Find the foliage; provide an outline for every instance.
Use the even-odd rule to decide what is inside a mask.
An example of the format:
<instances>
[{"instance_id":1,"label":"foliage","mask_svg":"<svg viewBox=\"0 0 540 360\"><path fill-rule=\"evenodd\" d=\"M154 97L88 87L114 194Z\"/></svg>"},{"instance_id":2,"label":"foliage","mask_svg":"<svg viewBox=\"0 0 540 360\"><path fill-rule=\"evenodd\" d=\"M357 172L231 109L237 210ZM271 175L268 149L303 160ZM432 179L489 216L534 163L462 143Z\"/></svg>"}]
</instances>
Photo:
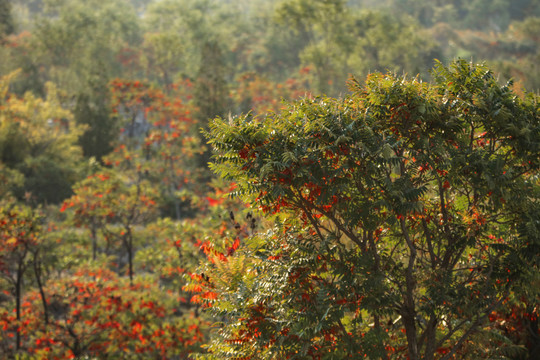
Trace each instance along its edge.
<instances>
[{"instance_id":1,"label":"foliage","mask_svg":"<svg viewBox=\"0 0 540 360\"><path fill-rule=\"evenodd\" d=\"M85 156L88 157L93 157L101 161L103 157L111 152L114 140L116 140L118 131L118 124L116 124L111 116L109 94L105 91L106 85L101 79L87 91L82 92L77 95L75 108L73 110L74 116L78 123L86 127L87 129L80 138L79 142Z\"/></svg>"},{"instance_id":2,"label":"foliage","mask_svg":"<svg viewBox=\"0 0 540 360\"><path fill-rule=\"evenodd\" d=\"M349 56L352 33L348 30L353 20L346 8L344 0L318 1L295 0L295 1L282 2L276 11L277 20L291 27L296 32L297 36L304 38L307 43L300 54L302 61L309 65L313 64L318 78L316 83L317 91L321 93L328 93L332 88L334 77L338 74L345 74L345 69L339 67L342 51Z\"/></svg>"},{"instance_id":3,"label":"foliage","mask_svg":"<svg viewBox=\"0 0 540 360\"><path fill-rule=\"evenodd\" d=\"M77 184L74 189L75 194L63 204L62 211L72 207L75 211L75 224L87 226L91 230L92 244L92 258L95 259L98 251L97 236L98 231L101 232L106 242L105 249L109 251L120 244L127 255L127 272L131 282L133 281L134 273L133 259L135 251L135 227L146 223L154 216L156 201L156 195L149 183L140 178L133 184L125 183L116 173L104 171L91 175L86 179Z\"/></svg>"},{"instance_id":4,"label":"foliage","mask_svg":"<svg viewBox=\"0 0 540 360\"><path fill-rule=\"evenodd\" d=\"M534 0L497 0L493 1L487 0L474 0L470 1L456 0L440 2L440 1L427 2L419 0L392 0L391 5L396 12L400 13L404 12L410 14L419 20L423 25L430 26L439 22L446 22L451 24L457 28L478 29L493 31L505 31L511 21L519 21L528 16L539 16L540 8Z\"/></svg>"},{"instance_id":5,"label":"foliage","mask_svg":"<svg viewBox=\"0 0 540 360\"><path fill-rule=\"evenodd\" d=\"M5 36L10 34L14 32L14 28L13 19L11 13L11 3L7 0L2 0L0 3L0 41L2 41Z\"/></svg>"},{"instance_id":6,"label":"foliage","mask_svg":"<svg viewBox=\"0 0 540 360\"><path fill-rule=\"evenodd\" d=\"M198 281L202 289L216 294L206 300L216 316L227 317L210 346L211 358L336 358L366 356L372 358L447 359L465 354L464 349L480 345L472 334L489 327L488 317L525 283L537 259L523 257L523 251L538 254L538 220L528 215L537 212L539 131L538 99L532 95L520 100L507 85L500 87L487 67L458 61L448 68L439 64L433 71L433 85L390 75L371 74L364 86L351 79L352 95L342 99L322 98L293 102L282 113L260 119L244 116L227 121L218 119L211 125L210 142L217 152L214 168L221 176L237 181L241 193L264 213L283 214L281 227L251 239L235 260L227 258L212 267L211 279Z\"/></svg>"},{"instance_id":7,"label":"foliage","mask_svg":"<svg viewBox=\"0 0 540 360\"><path fill-rule=\"evenodd\" d=\"M70 112L62 108L59 95L56 88L52 83L48 83L46 87L47 99L42 99L29 93L20 98L9 92L9 85L16 73L0 78L0 160L4 167L15 174L22 174L24 179L21 184L16 181L12 189L19 198L29 197L40 203L58 203L71 194L71 186L78 178L78 169L82 154L80 149L77 145L77 141L84 128L73 123L73 117Z\"/></svg>"},{"instance_id":8,"label":"foliage","mask_svg":"<svg viewBox=\"0 0 540 360\"><path fill-rule=\"evenodd\" d=\"M251 112L255 115L262 115L271 112L278 112L282 107L282 100L289 100L298 99L304 96L309 96L306 90L310 74L313 70L309 67L302 68L297 77L288 79L285 83L275 83L254 73L246 73L241 75L237 81L238 85L231 93L232 98L241 111Z\"/></svg>"},{"instance_id":9,"label":"foliage","mask_svg":"<svg viewBox=\"0 0 540 360\"><path fill-rule=\"evenodd\" d=\"M537 122L538 100L526 91L539 89L538 52L538 0L421 1L417 0L106 0L0 0L0 325L0 357L13 359L122 358L186 359L201 351L208 358L347 358L360 353L375 358L406 358L411 337L417 336L419 358L538 359L538 235ZM230 153L221 165L233 181L215 178L206 166L211 152L200 132L216 114L224 118L214 131L228 136L214 141ZM447 63L457 56L486 62L502 80L515 79L506 88L496 85L489 71L462 63L428 74L435 57ZM362 77L373 71L420 74L413 79L373 74L364 87L353 80L350 94L344 97L348 74ZM402 218L416 254L415 258L401 227ZM238 196L252 200L250 208ZM434 86L425 83L432 75Z\"/></svg>"},{"instance_id":10,"label":"foliage","mask_svg":"<svg viewBox=\"0 0 540 360\"><path fill-rule=\"evenodd\" d=\"M70 358L85 356L113 359L124 356L169 358L177 356L183 358L204 338L199 328L200 324L196 319L181 318L180 314L170 316L178 301L177 296L172 292L161 293L157 285L149 278L140 277L131 285L117 275L109 271L97 268L83 269L77 271L70 277L59 279L47 285L45 289L48 299L49 322L44 322L38 294L31 293L27 296L24 310L28 323L26 336L30 345L27 351L37 359Z\"/></svg>"},{"instance_id":11,"label":"foliage","mask_svg":"<svg viewBox=\"0 0 540 360\"><path fill-rule=\"evenodd\" d=\"M115 115L122 128L119 143L112 153L104 159L106 165L113 166L135 178L144 177L158 187L162 199L161 208L163 213L179 219L190 215L179 193L183 191L195 191L204 192L204 183L198 182L206 171L197 167L198 158L205 150L193 128L196 123L193 118L194 108L190 103L192 83L188 81L172 84L168 95L144 82L116 79L111 82Z\"/></svg>"},{"instance_id":12,"label":"foliage","mask_svg":"<svg viewBox=\"0 0 540 360\"><path fill-rule=\"evenodd\" d=\"M353 51L346 61L349 66L348 73L365 74L376 71L392 71L398 73L420 74L423 78L427 78L427 70L433 65L434 59L441 58L442 52L439 45L431 37L428 32L420 28L416 22L380 12L369 11L360 13L355 20L356 25L354 31L357 40L351 46Z\"/></svg>"},{"instance_id":13,"label":"foliage","mask_svg":"<svg viewBox=\"0 0 540 360\"><path fill-rule=\"evenodd\" d=\"M26 207L14 207L7 209L2 207L0 214L0 289L2 293L2 301L8 301L13 307L11 313L4 308L0 308L0 324L3 330L3 334L0 338L0 348L4 354L10 354L22 348L23 324L24 326L22 303L24 282L23 277L32 264L36 264L37 253L40 245L40 225L32 210Z\"/></svg>"},{"instance_id":14,"label":"foliage","mask_svg":"<svg viewBox=\"0 0 540 360\"><path fill-rule=\"evenodd\" d=\"M220 47L216 42L206 42L203 46L201 52L201 64L198 72L194 90L194 104L197 108L197 115L200 125L205 128L207 127L206 123L212 118L219 116L223 117L228 109L227 108L228 92L224 76L224 69Z\"/></svg>"},{"instance_id":15,"label":"foliage","mask_svg":"<svg viewBox=\"0 0 540 360\"><path fill-rule=\"evenodd\" d=\"M109 100L110 94L107 93L107 85L110 79L122 73L122 52L132 44L139 42L140 38L138 23L135 12L125 1L91 1L61 0L63 1L47 2L43 13L36 22L37 30L32 39L32 45L42 64L40 70L47 69L46 74L39 74L53 81L62 89L75 97L75 101L70 101L68 106L73 112L77 123L87 125L84 136L79 139L85 156L100 159L112 149L112 143L116 136L115 132L118 128L110 116Z\"/></svg>"}]
</instances>

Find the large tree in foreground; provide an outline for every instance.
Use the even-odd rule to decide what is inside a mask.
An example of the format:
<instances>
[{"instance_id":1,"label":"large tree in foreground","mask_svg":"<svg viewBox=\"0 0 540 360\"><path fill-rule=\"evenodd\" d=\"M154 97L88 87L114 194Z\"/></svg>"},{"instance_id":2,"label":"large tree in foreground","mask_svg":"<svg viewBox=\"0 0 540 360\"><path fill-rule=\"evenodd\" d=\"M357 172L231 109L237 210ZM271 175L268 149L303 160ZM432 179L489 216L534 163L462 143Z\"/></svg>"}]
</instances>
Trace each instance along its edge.
<instances>
[{"instance_id":1,"label":"large tree in foreground","mask_svg":"<svg viewBox=\"0 0 540 360\"><path fill-rule=\"evenodd\" d=\"M506 86L500 86L486 67L459 61L447 68L439 64L433 71L433 85L390 75L371 74L363 85L351 80L351 95L343 99L321 98L291 103L282 113L259 119L248 116L227 120L214 120L210 132L210 142L216 151L214 169L224 177L237 181L239 192L265 213L274 215L276 228L247 240L231 257L218 254L204 269L193 288L204 292L207 303L223 321L205 358L300 359L341 359L345 358L404 359L503 358L526 350L510 342L493 322L497 313L516 299L534 304L539 292L530 290L530 282L538 272L538 251L540 244L540 210L538 178L540 144L538 98L531 95L521 100ZM526 320L537 321L533 310Z\"/></svg>"}]
</instances>

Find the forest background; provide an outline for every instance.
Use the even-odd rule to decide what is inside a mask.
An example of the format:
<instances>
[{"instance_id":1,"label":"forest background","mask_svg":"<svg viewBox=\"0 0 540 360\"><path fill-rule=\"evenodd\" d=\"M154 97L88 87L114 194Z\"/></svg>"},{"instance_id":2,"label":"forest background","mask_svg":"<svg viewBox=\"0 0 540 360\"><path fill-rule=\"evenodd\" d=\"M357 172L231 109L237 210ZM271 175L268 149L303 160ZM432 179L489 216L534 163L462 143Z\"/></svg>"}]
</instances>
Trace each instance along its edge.
<instances>
[{"instance_id":1,"label":"forest background","mask_svg":"<svg viewBox=\"0 0 540 360\"><path fill-rule=\"evenodd\" d=\"M352 75L362 80L371 72L390 72L429 81L436 58L446 65L456 58L488 64L501 84L512 78L511 89L518 97L540 90L540 2L533 0L461 0L439 1L405 0L130 0L0 0L0 194L1 198L0 259L0 355L9 358L30 359L99 358L153 358L176 359L208 351L205 347L216 334L214 322L224 319L204 311L218 296L199 266L233 257L247 237L270 230L278 220L228 194L237 192L237 185L214 175L207 166L212 151L200 129L209 130L209 120L218 117L228 119L247 112L256 116L280 111L284 101L321 96L340 97L348 93L347 81ZM489 349L507 349L496 355L506 359L533 359L539 347L536 294L524 294L489 315L491 336L482 340L487 350L478 357L493 358ZM400 359L399 349L388 347L388 356ZM233 270L221 269L224 278Z\"/></svg>"}]
</instances>

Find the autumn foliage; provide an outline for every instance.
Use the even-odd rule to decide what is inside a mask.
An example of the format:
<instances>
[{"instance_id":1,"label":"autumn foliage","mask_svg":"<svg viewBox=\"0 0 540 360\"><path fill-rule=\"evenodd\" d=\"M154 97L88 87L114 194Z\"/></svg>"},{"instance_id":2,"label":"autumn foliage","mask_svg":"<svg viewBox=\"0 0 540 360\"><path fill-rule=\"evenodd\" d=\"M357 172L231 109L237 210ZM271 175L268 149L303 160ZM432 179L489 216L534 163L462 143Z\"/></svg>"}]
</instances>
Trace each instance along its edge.
<instances>
[{"instance_id":1,"label":"autumn foliage","mask_svg":"<svg viewBox=\"0 0 540 360\"><path fill-rule=\"evenodd\" d=\"M538 114L540 2L533 0L444 0L248 0L237 1L143 0L0 0L0 359L167 359L389 359L434 360L467 359L530 360L540 358L538 253L540 228L538 172L540 147Z\"/></svg>"},{"instance_id":2,"label":"autumn foliage","mask_svg":"<svg viewBox=\"0 0 540 360\"><path fill-rule=\"evenodd\" d=\"M536 97L516 98L509 86L499 86L488 68L459 61L447 68L439 64L433 71L434 84L382 74L371 74L364 85L354 79L350 80L351 95L342 99L322 98L293 102L279 114L258 118L249 115L227 121L215 119L208 138L216 151L214 170L227 179L234 179L250 204L279 220L275 228L252 238L235 253L236 261L226 257L203 268L210 280L193 279L206 291L218 293L206 299L215 314L226 314L230 320L220 327L210 346L210 358L352 358L415 359L486 358L525 350L500 336L501 325L495 325L498 312L517 311L510 299L521 296L528 310L538 295L522 292L537 266L537 258L524 255L538 252L538 183L539 121ZM537 310L531 311L523 320L533 325L537 320ZM536 335L525 336L515 343L530 346ZM492 349L483 342L485 337L500 341ZM212 279L225 277L230 280L224 285Z\"/></svg>"}]
</instances>

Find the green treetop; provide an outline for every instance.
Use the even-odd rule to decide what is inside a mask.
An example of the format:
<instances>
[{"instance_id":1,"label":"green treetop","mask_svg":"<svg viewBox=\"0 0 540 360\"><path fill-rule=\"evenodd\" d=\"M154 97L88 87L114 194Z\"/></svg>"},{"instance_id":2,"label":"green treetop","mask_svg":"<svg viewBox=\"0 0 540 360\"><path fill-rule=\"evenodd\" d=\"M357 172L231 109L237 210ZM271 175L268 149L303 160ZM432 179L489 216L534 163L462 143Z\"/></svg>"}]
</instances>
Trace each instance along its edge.
<instances>
[{"instance_id":1,"label":"green treetop","mask_svg":"<svg viewBox=\"0 0 540 360\"><path fill-rule=\"evenodd\" d=\"M357 358L412 359L491 358L504 355L504 336L489 324L490 314L504 306L536 270L540 240L538 176L540 142L538 98L532 95L519 99L508 86L500 86L486 67L458 60L448 68L439 65L433 70L433 85L391 75L371 74L363 85L354 80L350 82L351 95L341 99L326 98L308 99L292 103L282 113L258 119L245 116L230 120L214 120L208 137L216 152L214 170L226 178L237 181L239 192L266 214L276 213L276 228L247 240L231 258L217 259L203 268L202 290L216 294L207 298L207 305L227 322L221 324L205 358L298 359L310 358L329 359Z\"/></svg>"}]
</instances>

